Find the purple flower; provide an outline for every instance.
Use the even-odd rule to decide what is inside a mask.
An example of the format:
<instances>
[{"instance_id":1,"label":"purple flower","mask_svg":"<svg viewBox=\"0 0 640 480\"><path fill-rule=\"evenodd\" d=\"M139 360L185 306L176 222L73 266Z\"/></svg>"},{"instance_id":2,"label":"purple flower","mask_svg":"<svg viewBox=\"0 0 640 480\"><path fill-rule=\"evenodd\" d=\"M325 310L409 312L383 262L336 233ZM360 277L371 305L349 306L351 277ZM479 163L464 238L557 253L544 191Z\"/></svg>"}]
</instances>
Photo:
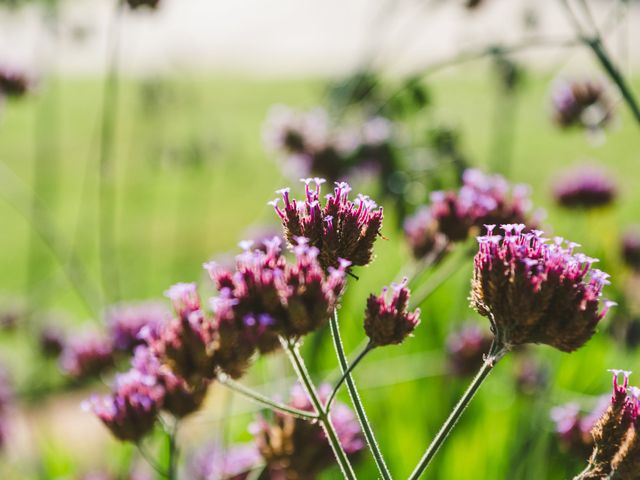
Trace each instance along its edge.
<instances>
[{"instance_id":1,"label":"purple flower","mask_svg":"<svg viewBox=\"0 0 640 480\"><path fill-rule=\"evenodd\" d=\"M405 237L415 259L421 259L430 255L444 252L448 244L446 235L439 230L438 221L433 218L430 207L421 207L414 215L407 218L404 223L404 229Z\"/></svg>"},{"instance_id":2,"label":"purple flower","mask_svg":"<svg viewBox=\"0 0 640 480\"><path fill-rule=\"evenodd\" d=\"M587 458L592 447L593 443L590 433L593 423L589 423L581 413L579 405L575 403L569 403L561 406L555 407L551 410L551 417L555 424L556 428L556 433L562 448L580 458Z\"/></svg>"},{"instance_id":3,"label":"purple flower","mask_svg":"<svg viewBox=\"0 0 640 480\"><path fill-rule=\"evenodd\" d=\"M608 206L614 201L617 195L617 189L615 184L606 171L600 168L592 166L580 166L567 173L561 180L556 183L554 190L554 194L557 204L566 208L585 209Z\"/></svg>"},{"instance_id":4,"label":"purple flower","mask_svg":"<svg viewBox=\"0 0 640 480\"><path fill-rule=\"evenodd\" d=\"M226 450L214 443L206 446L197 451L190 459L188 464L189 478L196 480L214 480L218 479L233 480L246 480L253 469L260 465L261 461L261 456L255 444L252 443L240 445L236 445Z\"/></svg>"},{"instance_id":5,"label":"purple flower","mask_svg":"<svg viewBox=\"0 0 640 480\"><path fill-rule=\"evenodd\" d=\"M563 128L578 126L590 129L597 129L607 125L613 117L613 106L606 92L603 84L592 80L583 80L585 81L560 82L556 85L552 93L552 104L556 123Z\"/></svg>"},{"instance_id":6,"label":"purple flower","mask_svg":"<svg viewBox=\"0 0 640 480\"><path fill-rule=\"evenodd\" d=\"M169 311L163 303L157 302L140 302L136 303L125 303L113 306L107 312L107 322L110 335L115 349L122 351L132 352L136 346L145 343L144 339L140 335L143 329L147 328L146 335L152 335L160 329L162 325L170 319L171 315Z\"/></svg>"},{"instance_id":7,"label":"purple flower","mask_svg":"<svg viewBox=\"0 0 640 480\"><path fill-rule=\"evenodd\" d=\"M0 68L0 97L5 96L11 98L17 98L26 95L32 86L32 81L25 73L18 70L4 67L6 68Z\"/></svg>"},{"instance_id":8,"label":"purple flower","mask_svg":"<svg viewBox=\"0 0 640 480\"><path fill-rule=\"evenodd\" d=\"M562 351L569 352L578 348L591 338L597 325L612 303L604 301L604 309L600 309L601 292L604 286L609 283L607 274L591 267L596 260L574 251L576 245L557 238L550 245L539 230L523 234L524 225L501 225L504 235L493 234L494 225L487 225L487 235L478 238L479 250L475 257L471 296L471 304L480 314L489 318L498 346L507 350L515 346L530 343L548 344Z\"/></svg>"},{"instance_id":9,"label":"purple flower","mask_svg":"<svg viewBox=\"0 0 640 480\"><path fill-rule=\"evenodd\" d=\"M314 478L325 469L335 464L335 458L323 430L318 423L276 412L270 422L261 416L251 427L258 449L266 464L271 478ZM337 402L331 410L331 419L339 439L347 455L354 456L364 449L365 445L358 422L350 409L343 404ZM292 391L290 406L303 410L314 411L311 402L298 384ZM331 385L322 385L319 390L321 401L326 401L331 391Z\"/></svg>"},{"instance_id":10,"label":"purple flower","mask_svg":"<svg viewBox=\"0 0 640 480\"><path fill-rule=\"evenodd\" d=\"M50 326L42 328L39 334L39 338L40 350L44 356L56 358L64 350L65 342L65 337L63 332L58 328Z\"/></svg>"},{"instance_id":11,"label":"purple flower","mask_svg":"<svg viewBox=\"0 0 640 480\"><path fill-rule=\"evenodd\" d=\"M146 375L135 369L131 369L128 373L120 374L116 377L111 395L102 397L95 396L83 403L83 408L93 412L107 426L114 436L120 440L136 442L152 430L163 398L163 390L154 377Z\"/></svg>"},{"instance_id":12,"label":"purple flower","mask_svg":"<svg viewBox=\"0 0 640 480\"><path fill-rule=\"evenodd\" d=\"M378 297L372 294L368 297L364 319L364 328L372 346L381 346L402 343L406 337L410 335L420 322L420 309L411 312L407 311L411 291L406 287L407 281L406 277L402 283L391 285L392 294L390 300L386 298L389 290L386 286Z\"/></svg>"},{"instance_id":13,"label":"purple flower","mask_svg":"<svg viewBox=\"0 0 640 480\"><path fill-rule=\"evenodd\" d=\"M339 267L342 259L347 260L356 266L364 266L371 262L373 255L373 244L380 234L383 216L382 208L366 196L359 195L356 201L349 200L350 186L346 183L337 183L333 194L328 194L323 206L320 201L321 185L325 181L317 178L303 180L306 186L306 198L303 203L289 197L289 189L281 190L284 202L284 209L280 209L277 198L272 203L284 226L287 240L294 247L297 243L296 238L301 237L308 239L310 245L319 250L319 261L325 270L331 267Z\"/></svg>"},{"instance_id":14,"label":"purple flower","mask_svg":"<svg viewBox=\"0 0 640 480\"><path fill-rule=\"evenodd\" d=\"M623 235L622 240L622 258L627 265L635 270L640 270L640 230L636 227L628 229Z\"/></svg>"},{"instance_id":15,"label":"purple flower","mask_svg":"<svg viewBox=\"0 0 640 480\"><path fill-rule=\"evenodd\" d=\"M103 335L90 331L86 331L68 339L62 352L60 359L60 365L63 372L68 375L76 379L84 379L98 375L113 366L113 347L110 339Z\"/></svg>"},{"instance_id":16,"label":"purple flower","mask_svg":"<svg viewBox=\"0 0 640 480\"><path fill-rule=\"evenodd\" d=\"M132 9L135 10L139 8L144 7L154 10L159 6L161 0L126 0L127 5Z\"/></svg>"},{"instance_id":17,"label":"purple flower","mask_svg":"<svg viewBox=\"0 0 640 480\"><path fill-rule=\"evenodd\" d=\"M492 337L475 324L469 324L464 326L460 329L449 334L446 343L446 347L449 370L453 375L460 376L467 376L475 374L482 365L484 359L484 355L489 352L492 342Z\"/></svg>"}]
</instances>

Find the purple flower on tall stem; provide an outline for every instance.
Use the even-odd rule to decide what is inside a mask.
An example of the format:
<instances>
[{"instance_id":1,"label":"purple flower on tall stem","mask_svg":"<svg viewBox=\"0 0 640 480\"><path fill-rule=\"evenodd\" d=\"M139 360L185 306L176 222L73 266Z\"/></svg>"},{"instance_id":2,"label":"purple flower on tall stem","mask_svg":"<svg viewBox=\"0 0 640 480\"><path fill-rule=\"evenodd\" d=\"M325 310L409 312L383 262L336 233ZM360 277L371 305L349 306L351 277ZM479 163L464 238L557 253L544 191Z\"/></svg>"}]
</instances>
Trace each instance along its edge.
<instances>
[{"instance_id":1,"label":"purple flower on tall stem","mask_svg":"<svg viewBox=\"0 0 640 480\"><path fill-rule=\"evenodd\" d=\"M326 271L330 267L339 267L342 259L350 262L355 266L363 266L369 264L373 257L373 245L380 233L383 217L382 208L377 206L369 197L360 194L355 201L349 200L350 186L343 182L337 182L333 194L328 194L323 206L320 201L321 185L325 180L317 178L304 179L306 194L305 200L300 202L290 198L289 189L281 189L284 206L282 210L278 205L279 198L271 202L284 225L286 238L291 245L296 245L296 238L301 237L307 238L310 245L318 249L320 263Z\"/></svg>"},{"instance_id":2,"label":"purple flower on tall stem","mask_svg":"<svg viewBox=\"0 0 640 480\"><path fill-rule=\"evenodd\" d=\"M157 383L154 377L146 375L135 369L117 376L115 380L112 395L101 397L95 396L83 403L83 408L93 412L109 429L115 437L122 441L136 442L151 431L153 427L162 402L163 390Z\"/></svg>"},{"instance_id":3,"label":"purple flower on tall stem","mask_svg":"<svg viewBox=\"0 0 640 480\"><path fill-rule=\"evenodd\" d=\"M539 230L523 234L524 225L515 225L501 225L504 235L494 234L495 225L487 225L487 235L478 238L479 250L475 258L471 297L472 306L482 315L489 318L497 345L507 350L515 346L530 343L548 344L562 351L569 352L579 348L590 339L612 302L604 302L604 308L599 308L603 286L609 283L607 274L591 267L596 260L574 251L577 244L566 242L558 237L550 245Z\"/></svg>"},{"instance_id":4,"label":"purple flower on tall stem","mask_svg":"<svg viewBox=\"0 0 640 480\"><path fill-rule=\"evenodd\" d=\"M132 352L136 346L144 344L145 340L141 336L142 330L146 328L146 335L148 335L153 331L157 331L171 318L171 314L164 304L159 302L138 302L136 303L125 303L113 306L107 312L107 323L109 332L115 349L122 351Z\"/></svg>"},{"instance_id":5,"label":"purple flower on tall stem","mask_svg":"<svg viewBox=\"0 0 640 480\"><path fill-rule=\"evenodd\" d=\"M60 365L63 372L68 375L76 379L84 379L99 375L113 366L114 359L113 352L113 346L109 338L95 332L88 331L79 334L68 339L62 352L60 359Z\"/></svg>"},{"instance_id":6,"label":"purple flower on tall stem","mask_svg":"<svg viewBox=\"0 0 640 480\"><path fill-rule=\"evenodd\" d=\"M602 83L591 80L560 82L556 85L552 93L552 103L555 122L562 128L577 126L590 129L597 129L607 125L613 117L613 106Z\"/></svg>"},{"instance_id":7,"label":"purple flower on tall stem","mask_svg":"<svg viewBox=\"0 0 640 480\"><path fill-rule=\"evenodd\" d=\"M604 169L592 166L581 166L569 172L557 182L554 188L554 195L557 203L562 207L576 209L587 209L608 206L614 201L617 195L617 189L615 183Z\"/></svg>"},{"instance_id":8,"label":"purple flower on tall stem","mask_svg":"<svg viewBox=\"0 0 640 480\"><path fill-rule=\"evenodd\" d=\"M411 312L407 311L411 291L406 287L407 281L406 277L402 283L391 285L391 299L386 298L389 290L386 286L378 297L372 294L368 297L364 318L364 328L372 346L382 346L402 343L407 336L411 335L413 331L420 322L420 309Z\"/></svg>"}]
</instances>

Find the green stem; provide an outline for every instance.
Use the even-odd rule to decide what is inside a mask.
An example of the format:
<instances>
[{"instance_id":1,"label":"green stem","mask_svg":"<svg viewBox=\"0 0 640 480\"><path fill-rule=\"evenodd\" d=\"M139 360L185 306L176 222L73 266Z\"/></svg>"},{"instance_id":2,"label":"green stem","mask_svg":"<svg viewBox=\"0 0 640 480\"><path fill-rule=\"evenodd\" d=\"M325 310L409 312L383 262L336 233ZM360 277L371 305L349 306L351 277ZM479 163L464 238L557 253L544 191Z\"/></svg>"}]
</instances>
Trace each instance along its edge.
<instances>
[{"instance_id":1,"label":"green stem","mask_svg":"<svg viewBox=\"0 0 640 480\"><path fill-rule=\"evenodd\" d=\"M176 418L169 432L168 440L169 442L169 450L168 467L167 476L168 480L177 480L177 470L179 454L179 451L177 443L177 438L179 423L179 419Z\"/></svg>"},{"instance_id":2,"label":"green stem","mask_svg":"<svg viewBox=\"0 0 640 480\"><path fill-rule=\"evenodd\" d=\"M356 478L354 471L340 442L329 416L328 412L324 410L318 394L299 352L299 348L296 342L287 340L282 337L281 342L284 348L287 352L291 361L292 365L310 398L312 403L318 414L318 420L322 426L341 470L345 479L350 480L355 480Z\"/></svg>"},{"instance_id":3,"label":"green stem","mask_svg":"<svg viewBox=\"0 0 640 480\"><path fill-rule=\"evenodd\" d=\"M341 369L345 378L346 384L359 421L365 435L367 443L376 463L381 478L387 480L391 480L392 478L378 445L372 428L368 420L362 403L359 396L356 386L350 373L348 363L341 340L338 322L337 310L335 310L330 320L330 324L334 345Z\"/></svg>"},{"instance_id":4,"label":"green stem","mask_svg":"<svg viewBox=\"0 0 640 480\"><path fill-rule=\"evenodd\" d=\"M325 404L325 409L329 411L332 403L340 388L346 379L348 375L350 375L353 370L370 351L372 351L375 346L370 342L361 351L355 358L348 367L346 371L342 374L341 378L337 381L328 399Z\"/></svg>"},{"instance_id":5,"label":"green stem","mask_svg":"<svg viewBox=\"0 0 640 480\"><path fill-rule=\"evenodd\" d=\"M507 351L494 342L489 353L486 357L481 368L437 434L409 478L409 480L417 480L424 472L440 447L444 442L484 381L488 376L497 362Z\"/></svg>"},{"instance_id":6,"label":"green stem","mask_svg":"<svg viewBox=\"0 0 640 480\"><path fill-rule=\"evenodd\" d=\"M309 420L318 420L319 416L314 413L294 408L273 400L251 389L246 387L224 375L218 376L218 382L230 389L266 407L294 416Z\"/></svg>"}]
</instances>

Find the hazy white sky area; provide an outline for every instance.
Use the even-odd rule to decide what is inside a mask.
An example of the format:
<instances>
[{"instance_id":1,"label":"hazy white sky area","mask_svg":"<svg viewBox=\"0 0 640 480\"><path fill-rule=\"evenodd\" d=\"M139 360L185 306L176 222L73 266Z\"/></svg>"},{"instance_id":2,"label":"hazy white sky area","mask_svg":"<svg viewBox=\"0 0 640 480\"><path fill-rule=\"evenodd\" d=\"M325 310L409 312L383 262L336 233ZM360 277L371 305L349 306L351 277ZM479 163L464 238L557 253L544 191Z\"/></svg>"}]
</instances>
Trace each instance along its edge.
<instances>
[{"instance_id":1,"label":"hazy white sky area","mask_svg":"<svg viewBox=\"0 0 640 480\"><path fill-rule=\"evenodd\" d=\"M555 0L486 0L486 6L471 12L462 7L463 0L163 0L159 11L126 11L118 25L114 21L114 0L66 0L61 3L56 20L48 19L42 10L32 7L10 12L0 11L0 63L38 70L56 69L65 73L95 74L104 70L108 48L113 42L114 25L119 26L121 46L121 67L128 72L139 74L178 69L242 72L261 75L292 76L345 73L370 62L393 72L411 71L445 58L461 50L476 49L493 42L513 43L534 37L567 40L575 34ZM640 52L626 47L639 44L640 29L631 27L640 25L640 1L623 22L616 21L616 8L623 8L620 0L590 0L600 27L608 32L609 47L620 64L627 68L640 62ZM585 72L590 67L588 55L577 53L569 57L565 51L551 48L531 48L525 53L536 65L551 66L569 61L567 68Z\"/></svg>"}]
</instances>

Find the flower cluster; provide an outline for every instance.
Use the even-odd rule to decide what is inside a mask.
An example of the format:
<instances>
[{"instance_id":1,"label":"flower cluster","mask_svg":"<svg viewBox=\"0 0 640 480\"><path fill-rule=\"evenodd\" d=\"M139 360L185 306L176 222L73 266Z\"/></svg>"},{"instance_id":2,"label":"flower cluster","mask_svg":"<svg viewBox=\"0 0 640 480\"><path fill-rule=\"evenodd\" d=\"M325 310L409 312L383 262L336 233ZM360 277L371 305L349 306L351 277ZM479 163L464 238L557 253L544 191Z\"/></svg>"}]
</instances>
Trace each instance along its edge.
<instances>
[{"instance_id":1,"label":"flower cluster","mask_svg":"<svg viewBox=\"0 0 640 480\"><path fill-rule=\"evenodd\" d=\"M126 352L132 352L136 346L141 345L145 342L140 333L146 328L146 335L161 328L161 326L169 320L171 315L169 311L163 303L148 301L147 302L131 303L125 303L113 306L107 312L106 316L109 333L112 340L114 349Z\"/></svg>"},{"instance_id":2,"label":"flower cluster","mask_svg":"<svg viewBox=\"0 0 640 480\"><path fill-rule=\"evenodd\" d=\"M393 161L389 147L392 131L391 122L381 117L373 117L365 121L361 127L338 127L331 124L327 112L320 108L306 112L297 112L287 107L280 105L272 108L265 125L264 138L267 147L286 156L288 165L296 175L320 175L332 181L344 180L357 167L376 167L384 171L389 163Z\"/></svg>"},{"instance_id":3,"label":"flower cluster","mask_svg":"<svg viewBox=\"0 0 640 480\"><path fill-rule=\"evenodd\" d=\"M386 299L389 288L385 287L379 297L371 294L367 301L364 318L364 328L372 346L381 346L402 343L406 337L410 335L420 322L420 309L411 312L407 311L411 291L406 287L407 281L406 277L401 284L393 284L391 288L393 292L390 300Z\"/></svg>"},{"instance_id":4,"label":"flower cluster","mask_svg":"<svg viewBox=\"0 0 640 480\"><path fill-rule=\"evenodd\" d=\"M60 365L63 372L73 378L79 380L89 378L100 374L109 368L113 366L114 358L113 345L109 338L92 331L86 331L67 340L60 357Z\"/></svg>"},{"instance_id":5,"label":"flower cluster","mask_svg":"<svg viewBox=\"0 0 640 480\"><path fill-rule=\"evenodd\" d=\"M562 449L581 459L587 460L593 447L593 438L590 433L598 418L606 408L608 400L605 398L597 404L593 411L587 414L581 412L580 407L577 403L570 403L555 407L551 411L551 418L555 424L555 431Z\"/></svg>"},{"instance_id":6,"label":"flower cluster","mask_svg":"<svg viewBox=\"0 0 640 480\"><path fill-rule=\"evenodd\" d=\"M489 352L492 342L492 337L475 324L468 324L462 328L449 334L446 343L446 347L449 371L454 375L459 376L467 376L475 374L483 363L484 356Z\"/></svg>"},{"instance_id":7,"label":"flower cluster","mask_svg":"<svg viewBox=\"0 0 640 480\"><path fill-rule=\"evenodd\" d=\"M155 9L160 5L160 0L125 0L127 4L131 9L135 10L139 8L144 7L151 9Z\"/></svg>"},{"instance_id":8,"label":"flower cluster","mask_svg":"<svg viewBox=\"0 0 640 480\"><path fill-rule=\"evenodd\" d=\"M576 209L585 209L608 206L615 200L617 192L615 183L603 169L591 166L581 166L573 171L569 172L561 179L556 184L554 190L555 201L562 207Z\"/></svg>"},{"instance_id":9,"label":"flower cluster","mask_svg":"<svg viewBox=\"0 0 640 480\"><path fill-rule=\"evenodd\" d=\"M628 388L630 372L618 370L610 370L613 374L613 390L609 403L594 424L591 430L594 446L588 469L579 477L586 479L617 478L630 480L636 478L640 468L640 398L640 390L634 387ZM623 384L619 384L619 375L623 376Z\"/></svg>"},{"instance_id":10,"label":"flower cluster","mask_svg":"<svg viewBox=\"0 0 640 480\"><path fill-rule=\"evenodd\" d=\"M39 344L42 355L49 358L55 358L59 356L64 349L65 343L65 337L63 332L59 329L53 326L45 326L39 333Z\"/></svg>"},{"instance_id":11,"label":"flower cluster","mask_svg":"<svg viewBox=\"0 0 640 480\"><path fill-rule=\"evenodd\" d=\"M489 318L498 345L506 349L528 343L548 344L562 351L569 352L578 348L588 341L594 333L599 322L613 302L604 302L604 308L600 310L601 291L607 283L608 274L591 267L596 260L574 251L577 244L566 242L558 237L550 245L539 230L523 234L525 225L501 225L504 235L493 234L494 225L487 225L487 235L478 238L479 250L475 257L471 296L471 304L480 314Z\"/></svg>"},{"instance_id":12,"label":"flower cluster","mask_svg":"<svg viewBox=\"0 0 640 480\"><path fill-rule=\"evenodd\" d=\"M640 231L636 228L629 229L623 234L621 247L623 260L627 265L635 270L640 270Z\"/></svg>"},{"instance_id":13,"label":"flower cluster","mask_svg":"<svg viewBox=\"0 0 640 480\"><path fill-rule=\"evenodd\" d=\"M283 210L278 205L279 198L271 202L283 223L287 240L292 245L296 245L298 236L306 238L311 246L315 247L319 252L318 260L326 271L331 267L338 268L346 260L354 266L363 266L369 264L373 257L373 245L380 233L384 212L368 197L360 194L354 202L348 198L351 188L347 183L341 182L337 183L333 193L327 195L323 206L320 201L321 185L325 181L318 178L302 179L305 184L306 197L304 201L298 201L290 198L289 188L281 190L284 202Z\"/></svg>"},{"instance_id":14,"label":"flower cluster","mask_svg":"<svg viewBox=\"0 0 640 480\"><path fill-rule=\"evenodd\" d=\"M247 444L237 445L225 450L218 444L207 445L202 448L193 454L189 461L188 466L189 478L195 480L214 480L218 479L241 480L246 480L249 476L252 470L261 464L261 456L255 444L249 443Z\"/></svg>"},{"instance_id":15,"label":"flower cluster","mask_svg":"<svg viewBox=\"0 0 640 480\"><path fill-rule=\"evenodd\" d=\"M423 258L432 253L441 253L449 243L464 241L486 224L517 223L525 223L532 228L537 222L528 215L531 207L529 197L529 188L523 185L510 186L504 178L498 175L487 175L476 169L467 169L463 174L463 186L457 191L439 191L431 193L431 204L421 209L405 221L405 235L415 258Z\"/></svg>"},{"instance_id":16,"label":"flower cluster","mask_svg":"<svg viewBox=\"0 0 640 480\"><path fill-rule=\"evenodd\" d=\"M20 71L14 69L0 68L0 97L17 98L26 95L31 88L32 81L27 75Z\"/></svg>"},{"instance_id":17,"label":"flower cluster","mask_svg":"<svg viewBox=\"0 0 640 480\"><path fill-rule=\"evenodd\" d=\"M583 80L585 81L562 82L557 85L552 93L552 102L554 119L560 127L565 128L576 126L591 129L597 129L607 125L613 117L613 106L606 92L604 85L592 80Z\"/></svg>"},{"instance_id":18,"label":"flower cluster","mask_svg":"<svg viewBox=\"0 0 640 480\"><path fill-rule=\"evenodd\" d=\"M318 423L276 412L271 421L261 417L253 424L251 429L260 453L266 463L270 478L297 479L314 479L323 470L335 464L335 459L324 432ZM337 403L332 408L330 416L341 444L348 456L355 455L364 449L365 445L359 425L351 410L345 404ZM314 411L306 393L298 386L293 390L289 405L295 408L307 411ZM320 398L324 404L331 391L330 385L322 385L319 392Z\"/></svg>"}]
</instances>

